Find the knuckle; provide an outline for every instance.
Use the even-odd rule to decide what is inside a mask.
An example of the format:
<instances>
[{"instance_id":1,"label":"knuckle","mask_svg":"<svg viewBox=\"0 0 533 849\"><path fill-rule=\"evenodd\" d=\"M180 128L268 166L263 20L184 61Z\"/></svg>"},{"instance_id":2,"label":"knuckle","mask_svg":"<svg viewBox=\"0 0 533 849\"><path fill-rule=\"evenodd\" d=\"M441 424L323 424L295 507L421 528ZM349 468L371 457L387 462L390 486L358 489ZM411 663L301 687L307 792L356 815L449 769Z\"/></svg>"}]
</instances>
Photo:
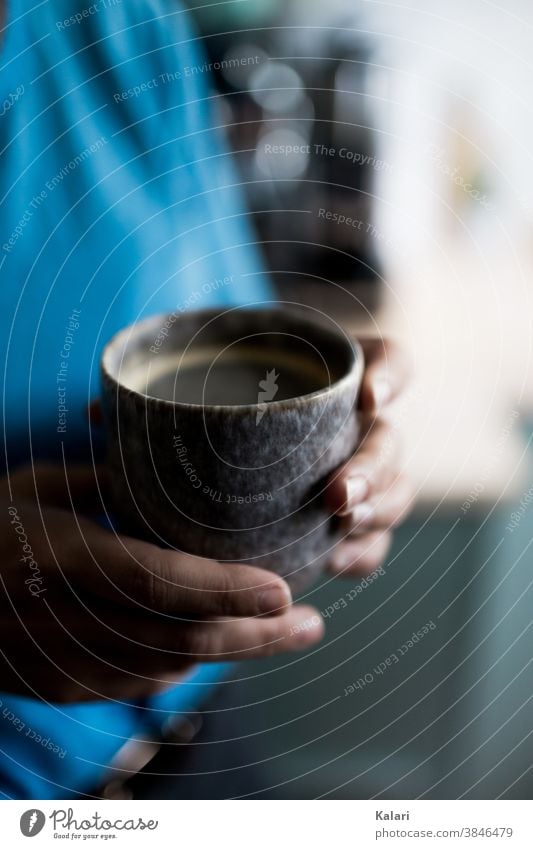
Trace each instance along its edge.
<instances>
[{"instance_id":1,"label":"knuckle","mask_svg":"<svg viewBox=\"0 0 533 849\"><path fill-rule=\"evenodd\" d=\"M154 609L154 598L155 594L154 581L154 574L150 563L145 562L142 564L132 564L131 582L127 586L127 594L131 595L132 601L137 603L141 601L150 609Z\"/></svg>"},{"instance_id":2,"label":"knuckle","mask_svg":"<svg viewBox=\"0 0 533 849\"><path fill-rule=\"evenodd\" d=\"M254 571L250 566L240 566L224 569L224 575L221 580L220 590L217 594L217 612L225 616L238 615L254 615L262 612L259 605L259 600L262 593L266 588L283 592L283 582L269 573L266 577L261 570Z\"/></svg>"},{"instance_id":3,"label":"knuckle","mask_svg":"<svg viewBox=\"0 0 533 849\"><path fill-rule=\"evenodd\" d=\"M282 595L287 592L287 584L285 580L281 577L277 575L270 575L269 573L267 585L264 589L268 589L268 592L274 591ZM260 591L264 588L263 587L259 587Z\"/></svg>"},{"instance_id":4,"label":"knuckle","mask_svg":"<svg viewBox=\"0 0 533 849\"><path fill-rule=\"evenodd\" d=\"M132 588L134 600L152 609L167 612L171 606L171 589L172 585L170 569L162 551L161 555L155 553L144 556L141 562L134 560L132 564L133 572Z\"/></svg>"},{"instance_id":5,"label":"knuckle","mask_svg":"<svg viewBox=\"0 0 533 849\"><path fill-rule=\"evenodd\" d=\"M242 609L245 605L247 595L243 587L241 588L243 582L240 579L240 570L232 569L221 566L221 573L219 578L217 590L212 596L216 612L221 615L231 615L237 611Z\"/></svg>"}]
</instances>

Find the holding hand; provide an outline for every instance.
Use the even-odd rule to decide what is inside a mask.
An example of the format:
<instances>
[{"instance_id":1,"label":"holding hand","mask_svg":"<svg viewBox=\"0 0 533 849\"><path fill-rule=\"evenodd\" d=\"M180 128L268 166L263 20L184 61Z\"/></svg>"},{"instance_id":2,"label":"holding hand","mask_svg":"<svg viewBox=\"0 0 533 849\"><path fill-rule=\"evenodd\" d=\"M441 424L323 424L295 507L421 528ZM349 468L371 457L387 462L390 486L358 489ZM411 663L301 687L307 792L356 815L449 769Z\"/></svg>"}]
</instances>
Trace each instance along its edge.
<instances>
[{"instance_id":1,"label":"holding hand","mask_svg":"<svg viewBox=\"0 0 533 849\"><path fill-rule=\"evenodd\" d=\"M290 590L282 578L253 566L219 563L170 550L107 530L86 517L103 510L99 487L105 482L105 470L84 466L65 468L39 464L21 469L0 483L0 507L3 524L0 576L0 674L4 690L57 702L146 697L172 684L198 662L240 660L305 649L322 638L325 626L314 608L292 604ZM361 441L355 456L332 476L326 495L330 508L342 517L347 537L336 549L330 568L336 575L365 575L380 565L390 545L391 530L406 514L412 493L399 468L397 436L382 414L405 385L407 372L401 352L393 344L371 339L363 343L367 363L360 396Z\"/></svg>"},{"instance_id":2,"label":"holding hand","mask_svg":"<svg viewBox=\"0 0 533 849\"><path fill-rule=\"evenodd\" d=\"M361 427L361 439L356 454L332 475L327 495L329 506L342 518L345 538L334 553L330 566L330 572L343 577L361 577L378 568L386 556L392 540L392 529L405 518L412 500L412 488L400 468L399 433L386 419L387 409L405 387L410 372L403 352L394 342L378 339L360 340L365 354L365 370L361 390L359 407Z\"/></svg>"},{"instance_id":3,"label":"holding hand","mask_svg":"<svg viewBox=\"0 0 533 849\"><path fill-rule=\"evenodd\" d=\"M67 476L61 467L37 465L10 476L12 502L8 497L7 481L3 481L2 517L3 523L0 582L0 676L4 690L57 702L110 699L133 699L158 692L176 681L195 663L255 658L303 649L321 638L324 626L312 607L291 606L290 590L283 580L271 573L246 565L225 565L168 550L133 538L118 536L81 515L101 509L96 476L92 467L70 467ZM97 470L100 483L104 472Z\"/></svg>"}]
</instances>

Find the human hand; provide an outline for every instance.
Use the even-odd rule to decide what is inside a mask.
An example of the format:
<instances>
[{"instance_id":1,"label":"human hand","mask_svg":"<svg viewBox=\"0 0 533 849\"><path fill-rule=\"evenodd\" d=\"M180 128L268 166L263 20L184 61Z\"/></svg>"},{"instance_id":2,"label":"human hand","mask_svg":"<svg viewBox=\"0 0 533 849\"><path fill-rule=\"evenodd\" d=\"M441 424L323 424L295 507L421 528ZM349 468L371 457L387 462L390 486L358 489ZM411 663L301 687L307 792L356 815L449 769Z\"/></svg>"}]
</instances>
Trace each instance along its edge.
<instances>
[{"instance_id":1,"label":"human hand","mask_svg":"<svg viewBox=\"0 0 533 849\"><path fill-rule=\"evenodd\" d=\"M387 420L387 408L401 393L407 382L410 370L405 355L398 345L388 340L374 338L360 341L365 355L365 370L360 394L359 411L361 427L361 439L355 455L332 475L326 494L327 502L331 509L341 517L345 536L333 554L329 568L332 573L344 577L363 576L379 567L386 556L392 540L392 530L403 520L412 502L412 489L399 464L399 433Z\"/></svg>"},{"instance_id":2,"label":"human hand","mask_svg":"<svg viewBox=\"0 0 533 849\"><path fill-rule=\"evenodd\" d=\"M106 472L88 467L63 468L42 463L19 471L0 482L0 504L3 527L0 568L0 678L3 690L59 702L111 699L134 699L152 694L173 684L193 663L262 657L302 649L321 639L323 622L315 610L307 606L292 606L289 588L279 576L248 565L222 564L169 550L129 537L116 535L85 516L103 511L99 490Z\"/></svg>"}]
</instances>

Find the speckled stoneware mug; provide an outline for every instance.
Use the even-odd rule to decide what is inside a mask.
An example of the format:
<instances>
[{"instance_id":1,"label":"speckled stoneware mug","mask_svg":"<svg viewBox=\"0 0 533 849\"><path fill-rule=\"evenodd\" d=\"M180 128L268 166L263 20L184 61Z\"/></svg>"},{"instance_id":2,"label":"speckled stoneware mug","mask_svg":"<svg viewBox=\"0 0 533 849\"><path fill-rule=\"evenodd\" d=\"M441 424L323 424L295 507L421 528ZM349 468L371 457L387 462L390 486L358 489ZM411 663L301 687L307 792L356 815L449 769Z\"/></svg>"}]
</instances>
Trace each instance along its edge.
<instances>
[{"instance_id":1,"label":"speckled stoneware mug","mask_svg":"<svg viewBox=\"0 0 533 849\"><path fill-rule=\"evenodd\" d=\"M330 318L311 308L281 306L262 308L235 307L224 311L204 311L153 317L122 330L109 342L103 354L101 369L113 507L120 530L173 548L226 562L247 562L282 574L296 592L313 580L327 561L339 537L338 523L325 507L322 489L331 473L355 451L358 435L356 404L363 368L362 349Z\"/></svg>"}]
</instances>

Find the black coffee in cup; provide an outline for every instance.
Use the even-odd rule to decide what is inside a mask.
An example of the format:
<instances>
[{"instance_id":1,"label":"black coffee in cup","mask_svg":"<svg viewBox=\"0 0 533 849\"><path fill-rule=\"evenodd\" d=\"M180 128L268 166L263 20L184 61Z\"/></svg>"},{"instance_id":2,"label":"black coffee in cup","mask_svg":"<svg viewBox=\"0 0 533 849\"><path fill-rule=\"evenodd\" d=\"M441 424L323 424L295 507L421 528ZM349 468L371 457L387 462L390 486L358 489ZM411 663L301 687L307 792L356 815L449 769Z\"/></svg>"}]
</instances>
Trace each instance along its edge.
<instances>
[{"instance_id":1,"label":"black coffee in cup","mask_svg":"<svg viewBox=\"0 0 533 849\"><path fill-rule=\"evenodd\" d=\"M189 350L173 356L164 356L141 369L131 378L131 385L149 395L162 400L192 404L240 406L285 400L313 393L329 386L337 377L311 348L300 345L292 352L285 349L286 341L274 332L267 346L261 338L237 344L225 349L193 347Z\"/></svg>"}]
</instances>

